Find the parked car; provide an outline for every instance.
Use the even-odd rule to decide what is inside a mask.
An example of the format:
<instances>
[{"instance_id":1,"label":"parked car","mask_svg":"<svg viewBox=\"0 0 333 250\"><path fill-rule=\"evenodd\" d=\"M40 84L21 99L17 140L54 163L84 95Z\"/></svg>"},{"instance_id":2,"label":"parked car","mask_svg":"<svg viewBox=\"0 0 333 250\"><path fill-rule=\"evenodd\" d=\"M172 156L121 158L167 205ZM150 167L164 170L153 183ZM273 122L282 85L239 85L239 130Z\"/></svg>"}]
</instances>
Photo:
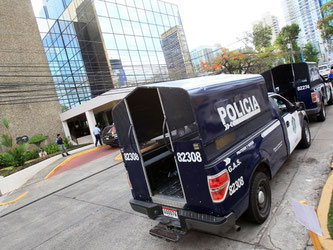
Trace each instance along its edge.
<instances>
[{"instance_id":1,"label":"parked car","mask_svg":"<svg viewBox=\"0 0 333 250\"><path fill-rule=\"evenodd\" d=\"M298 102L304 102L305 106L305 110L308 115L317 117L317 121L324 121L326 118L325 104L333 105L333 92L332 85L321 77L315 63L307 63L303 62L301 63L284 64L273 68L261 74L265 79L268 91L270 91L278 93L293 103Z\"/></svg>"},{"instance_id":2,"label":"parked car","mask_svg":"<svg viewBox=\"0 0 333 250\"><path fill-rule=\"evenodd\" d=\"M104 128L102 132L102 138L103 144L110 145L108 146L115 147L119 147L118 137L116 131L116 127L113 125L109 125Z\"/></svg>"},{"instance_id":3,"label":"parked car","mask_svg":"<svg viewBox=\"0 0 333 250\"><path fill-rule=\"evenodd\" d=\"M221 236L236 225L236 220L245 212L249 219L255 223L263 223L270 214L271 202L271 193L269 181L276 173L297 146L308 148L311 144L311 136L308 124L309 120L305 112L303 103L293 104L279 94L273 93L267 94L264 78L260 75L219 75L169 82L139 86L113 108L113 117L118 132L121 149L133 198L130 202L131 208L161 223L150 230L150 234L177 242L188 230L199 230Z\"/></svg>"},{"instance_id":4,"label":"parked car","mask_svg":"<svg viewBox=\"0 0 333 250\"><path fill-rule=\"evenodd\" d=\"M320 75L321 75L326 79L327 79L330 72L330 64L324 64L326 65L321 65L317 68L319 68Z\"/></svg>"}]
</instances>

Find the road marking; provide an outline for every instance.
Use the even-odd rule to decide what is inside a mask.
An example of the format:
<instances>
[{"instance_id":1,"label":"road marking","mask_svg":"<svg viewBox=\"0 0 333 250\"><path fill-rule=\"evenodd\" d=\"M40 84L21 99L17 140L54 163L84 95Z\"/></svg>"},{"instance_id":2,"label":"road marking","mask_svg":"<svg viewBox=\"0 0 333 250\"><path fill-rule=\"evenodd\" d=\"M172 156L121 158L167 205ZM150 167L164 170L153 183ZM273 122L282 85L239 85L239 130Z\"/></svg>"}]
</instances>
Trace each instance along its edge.
<instances>
[{"instance_id":1,"label":"road marking","mask_svg":"<svg viewBox=\"0 0 333 250\"><path fill-rule=\"evenodd\" d=\"M114 159L114 160L119 161L123 161L123 159L121 153L119 153Z\"/></svg>"},{"instance_id":2,"label":"road marking","mask_svg":"<svg viewBox=\"0 0 333 250\"><path fill-rule=\"evenodd\" d=\"M0 203L0 206L8 205L16 202L23 198L23 197L27 195L28 192L25 192L19 196L15 199L7 202Z\"/></svg>"},{"instance_id":3,"label":"road marking","mask_svg":"<svg viewBox=\"0 0 333 250\"><path fill-rule=\"evenodd\" d=\"M62 167L67 163L73 159L85 154L98 150L98 149L107 147L109 146L104 145L103 146L97 147L90 149L87 150L76 154L69 157L65 160L50 171L44 178L45 179L47 179L51 177L58 169Z\"/></svg>"}]
</instances>

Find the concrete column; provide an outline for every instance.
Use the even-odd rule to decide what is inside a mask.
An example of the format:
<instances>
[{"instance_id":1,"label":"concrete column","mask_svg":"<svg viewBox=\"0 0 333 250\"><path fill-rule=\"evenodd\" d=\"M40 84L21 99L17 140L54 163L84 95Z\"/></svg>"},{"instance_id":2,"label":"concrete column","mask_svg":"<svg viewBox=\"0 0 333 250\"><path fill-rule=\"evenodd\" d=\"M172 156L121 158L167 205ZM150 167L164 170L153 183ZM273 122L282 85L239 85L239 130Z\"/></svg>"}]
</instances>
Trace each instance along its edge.
<instances>
[{"instance_id":1,"label":"concrete column","mask_svg":"<svg viewBox=\"0 0 333 250\"><path fill-rule=\"evenodd\" d=\"M67 121L62 121L62 125L65 133L66 138L68 138L69 137L71 141L72 139L68 125Z\"/></svg>"},{"instance_id":2,"label":"concrete column","mask_svg":"<svg viewBox=\"0 0 333 250\"><path fill-rule=\"evenodd\" d=\"M90 132L90 133L92 137L93 142L95 143L95 137L93 133L93 130L96 124L96 120L94 114L92 110L88 110L90 111L86 111L85 113L87 120Z\"/></svg>"},{"instance_id":3,"label":"concrete column","mask_svg":"<svg viewBox=\"0 0 333 250\"><path fill-rule=\"evenodd\" d=\"M106 112L107 111L103 111L103 120L105 121L106 125L110 125L108 119Z\"/></svg>"}]
</instances>

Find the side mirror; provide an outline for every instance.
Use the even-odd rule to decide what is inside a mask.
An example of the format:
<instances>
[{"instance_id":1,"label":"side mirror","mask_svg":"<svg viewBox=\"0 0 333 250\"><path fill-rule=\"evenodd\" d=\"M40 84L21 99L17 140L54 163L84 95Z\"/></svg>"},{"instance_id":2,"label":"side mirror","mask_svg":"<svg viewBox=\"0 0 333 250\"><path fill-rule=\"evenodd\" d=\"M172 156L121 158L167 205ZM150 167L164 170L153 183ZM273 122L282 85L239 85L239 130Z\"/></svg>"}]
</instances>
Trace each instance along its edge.
<instances>
[{"instance_id":1,"label":"side mirror","mask_svg":"<svg viewBox=\"0 0 333 250\"><path fill-rule=\"evenodd\" d=\"M279 87L276 87L275 90L276 93L279 93L280 89Z\"/></svg>"},{"instance_id":2,"label":"side mirror","mask_svg":"<svg viewBox=\"0 0 333 250\"><path fill-rule=\"evenodd\" d=\"M302 111L300 110L305 110L305 106L304 102L296 102L295 105L296 110Z\"/></svg>"}]
</instances>

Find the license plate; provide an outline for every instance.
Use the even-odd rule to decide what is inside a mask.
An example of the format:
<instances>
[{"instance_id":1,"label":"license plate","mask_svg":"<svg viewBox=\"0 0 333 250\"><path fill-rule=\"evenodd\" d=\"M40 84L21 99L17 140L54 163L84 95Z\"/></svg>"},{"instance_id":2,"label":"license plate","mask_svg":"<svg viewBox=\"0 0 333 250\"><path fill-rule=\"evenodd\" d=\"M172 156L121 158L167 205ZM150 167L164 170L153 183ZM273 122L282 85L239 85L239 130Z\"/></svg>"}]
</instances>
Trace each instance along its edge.
<instances>
[{"instance_id":1,"label":"license plate","mask_svg":"<svg viewBox=\"0 0 333 250\"><path fill-rule=\"evenodd\" d=\"M178 210L165 207L162 207L163 215L168 216L166 217L171 217L177 219L178 219L178 216L177 211Z\"/></svg>"}]
</instances>

